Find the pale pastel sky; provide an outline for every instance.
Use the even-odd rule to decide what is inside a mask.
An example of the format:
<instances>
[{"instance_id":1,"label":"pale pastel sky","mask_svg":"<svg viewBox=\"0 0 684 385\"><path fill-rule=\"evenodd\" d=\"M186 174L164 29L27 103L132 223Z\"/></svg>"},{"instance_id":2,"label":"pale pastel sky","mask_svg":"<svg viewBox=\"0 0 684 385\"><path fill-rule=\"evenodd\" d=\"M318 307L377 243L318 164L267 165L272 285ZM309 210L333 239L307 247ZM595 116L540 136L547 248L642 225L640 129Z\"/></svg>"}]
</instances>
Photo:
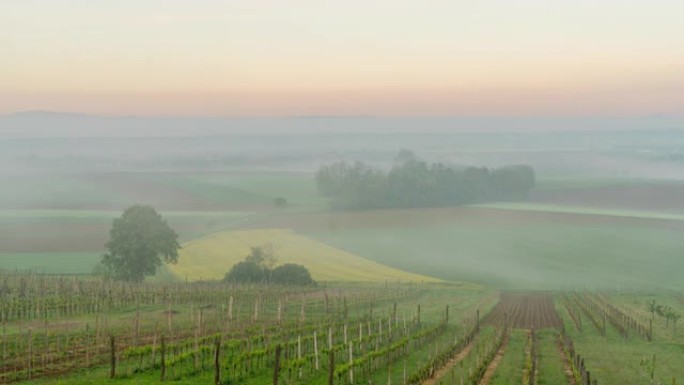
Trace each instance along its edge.
<instances>
[{"instance_id":1,"label":"pale pastel sky","mask_svg":"<svg viewBox=\"0 0 684 385\"><path fill-rule=\"evenodd\" d=\"M630 116L683 113L684 107L684 1L678 0L469 0L191 0L0 0L0 114L35 109L117 115L250 115L265 116L298 115L530 115L573 116L581 115Z\"/></svg>"}]
</instances>

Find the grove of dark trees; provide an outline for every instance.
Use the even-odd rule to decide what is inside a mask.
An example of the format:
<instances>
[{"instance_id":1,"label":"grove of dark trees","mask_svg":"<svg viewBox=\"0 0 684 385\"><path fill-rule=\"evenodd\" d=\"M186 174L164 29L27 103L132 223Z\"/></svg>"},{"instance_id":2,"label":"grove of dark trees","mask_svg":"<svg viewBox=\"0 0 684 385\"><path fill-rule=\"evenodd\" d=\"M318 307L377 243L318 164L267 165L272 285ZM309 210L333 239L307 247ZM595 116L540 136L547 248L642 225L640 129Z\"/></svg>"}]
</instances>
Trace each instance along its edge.
<instances>
[{"instance_id":1,"label":"grove of dark trees","mask_svg":"<svg viewBox=\"0 0 684 385\"><path fill-rule=\"evenodd\" d=\"M225 282L264 284L295 285L303 286L316 285L310 273L306 267L302 265L289 263L274 267L276 260L270 247L252 247L250 253L244 260L239 262L234 265L224 278Z\"/></svg>"},{"instance_id":2,"label":"grove of dark trees","mask_svg":"<svg viewBox=\"0 0 684 385\"><path fill-rule=\"evenodd\" d=\"M497 201L524 201L535 184L535 174L533 169L526 165L511 165L493 169L479 167L453 168L440 163L428 164L402 151L391 169L387 171L359 162L352 163L340 162L322 166L315 175L319 194L329 198L333 209L366 209L389 208L433 207L470 204Z\"/></svg>"}]
</instances>

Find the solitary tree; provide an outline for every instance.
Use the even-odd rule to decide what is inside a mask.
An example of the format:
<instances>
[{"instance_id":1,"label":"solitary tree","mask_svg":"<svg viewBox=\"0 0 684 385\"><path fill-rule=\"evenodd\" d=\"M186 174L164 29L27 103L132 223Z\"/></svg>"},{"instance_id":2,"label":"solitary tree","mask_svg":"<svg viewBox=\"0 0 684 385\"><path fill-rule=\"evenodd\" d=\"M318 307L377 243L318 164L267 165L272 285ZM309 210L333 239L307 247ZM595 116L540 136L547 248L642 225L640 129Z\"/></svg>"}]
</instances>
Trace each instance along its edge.
<instances>
[{"instance_id":1,"label":"solitary tree","mask_svg":"<svg viewBox=\"0 0 684 385\"><path fill-rule=\"evenodd\" d=\"M167 263L176 263L178 259L178 252L179 246L176 233L156 211L155 209L149 206L136 205L128 208L124 211L121 217L114 220L110 232L110 240L106 244L106 253L102 259L101 264L106 274L115 279L137 282L141 282L145 276L154 275L163 261Z\"/></svg>"}]
</instances>

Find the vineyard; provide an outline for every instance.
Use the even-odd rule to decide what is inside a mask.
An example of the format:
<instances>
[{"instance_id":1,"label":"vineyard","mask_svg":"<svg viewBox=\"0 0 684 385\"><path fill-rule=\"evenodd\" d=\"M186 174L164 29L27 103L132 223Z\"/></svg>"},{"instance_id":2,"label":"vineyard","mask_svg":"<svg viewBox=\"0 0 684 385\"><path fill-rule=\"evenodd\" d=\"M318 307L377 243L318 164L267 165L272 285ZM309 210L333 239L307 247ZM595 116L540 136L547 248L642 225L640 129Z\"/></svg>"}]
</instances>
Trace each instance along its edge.
<instances>
[{"instance_id":1,"label":"vineyard","mask_svg":"<svg viewBox=\"0 0 684 385\"><path fill-rule=\"evenodd\" d=\"M128 284L91 279L13 273L0 275L0 321L2 325L0 383L49 383L60 377L63 383L108 383L321 384L333 385L362 384L570 384L618 384L607 368L601 345L610 347L615 340L659 348L658 341L676 343L669 324L647 318L650 314L603 293L583 292L559 293L496 293L469 285L447 284L380 284L338 285L298 288L228 285L212 282L161 284ZM653 369L644 375L663 378L665 364L641 359L635 365Z\"/></svg>"}]
</instances>

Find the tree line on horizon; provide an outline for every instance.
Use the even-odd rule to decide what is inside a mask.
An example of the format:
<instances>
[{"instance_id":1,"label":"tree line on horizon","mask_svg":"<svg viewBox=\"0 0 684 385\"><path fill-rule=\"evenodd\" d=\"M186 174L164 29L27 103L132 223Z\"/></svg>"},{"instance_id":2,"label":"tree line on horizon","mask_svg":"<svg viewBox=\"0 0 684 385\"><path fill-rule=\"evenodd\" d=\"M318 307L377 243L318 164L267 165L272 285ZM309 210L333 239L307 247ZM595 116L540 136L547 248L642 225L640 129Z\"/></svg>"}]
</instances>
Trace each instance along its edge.
<instances>
[{"instance_id":1,"label":"tree line on horizon","mask_svg":"<svg viewBox=\"0 0 684 385\"><path fill-rule=\"evenodd\" d=\"M387 171L358 161L353 163L339 162L322 166L315 175L316 182L319 194L329 198L332 208L355 210L387 208L439 207L499 201L519 201L526 200L535 184L535 174L533 168L527 165L509 165L497 168L475 167L456 168L439 163L430 164L417 159L409 150L401 150L393 166Z\"/></svg>"}]
</instances>

